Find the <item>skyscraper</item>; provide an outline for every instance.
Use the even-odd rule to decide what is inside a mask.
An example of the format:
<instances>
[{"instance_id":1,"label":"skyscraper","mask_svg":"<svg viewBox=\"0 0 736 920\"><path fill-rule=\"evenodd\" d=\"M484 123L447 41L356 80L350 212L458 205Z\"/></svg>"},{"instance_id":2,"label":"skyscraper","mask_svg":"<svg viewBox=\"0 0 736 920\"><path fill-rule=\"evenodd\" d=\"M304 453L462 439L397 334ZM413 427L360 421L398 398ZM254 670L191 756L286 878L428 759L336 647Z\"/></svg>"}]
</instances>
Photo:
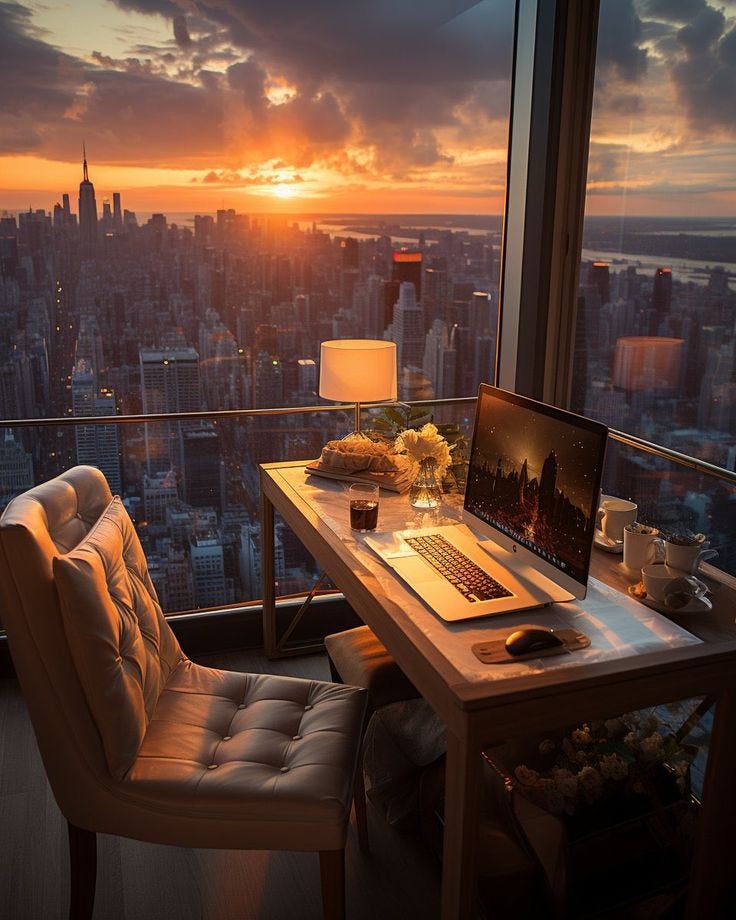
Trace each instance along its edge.
<instances>
[{"instance_id":1,"label":"skyscraper","mask_svg":"<svg viewBox=\"0 0 736 920\"><path fill-rule=\"evenodd\" d=\"M423 364L425 342L423 313L420 305L417 301L414 284L409 282L401 282L399 298L394 310L394 320L392 326L392 338L397 346L397 366L400 372L405 367L421 368Z\"/></svg>"},{"instance_id":2,"label":"skyscraper","mask_svg":"<svg viewBox=\"0 0 736 920\"><path fill-rule=\"evenodd\" d=\"M201 398L199 356L194 348L159 349L141 349L139 355L143 413L170 413L201 410ZM161 422L145 424L145 435L147 471L151 474L180 465L179 446L179 424Z\"/></svg>"},{"instance_id":3,"label":"skyscraper","mask_svg":"<svg viewBox=\"0 0 736 920\"><path fill-rule=\"evenodd\" d=\"M392 279L401 282L399 283L409 282L413 284L415 288L415 292L417 301L421 301L422 285L421 287L422 269L422 253L417 251L399 250L392 253Z\"/></svg>"},{"instance_id":4,"label":"skyscraper","mask_svg":"<svg viewBox=\"0 0 736 920\"><path fill-rule=\"evenodd\" d=\"M118 428L114 425L75 425L76 454L78 463L97 467L104 473L113 494L120 494L122 490ZM116 406L114 393L107 388L98 389L95 382L95 376L92 368L84 359L80 359L73 369L71 380L72 408L74 417L92 417L115 416Z\"/></svg>"},{"instance_id":5,"label":"skyscraper","mask_svg":"<svg viewBox=\"0 0 736 920\"><path fill-rule=\"evenodd\" d=\"M113 226L116 232L122 230L123 224L121 206L120 192L113 192Z\"/></svg>"},{"instance_id":6,"label":"skyscraper","mask_svg":"<svg viewBox=\"0 0 736 920\"><path fill-rule=\"evenodd\" d=\"M97 241L97 215L95 193L93 184L89 179L85 148L83 146L83 179L79 187L79 197L78 201L80 236L80 243L83 256L90 257L94 254Z\"/></svg>"},{"instance_id":7,"label":"skyscraper","mask_svg":"<svg viewBox=\"0 0 736 920\"><path fill-rule=\"evenodd\" d=\"M660 327L670 314L672 298L672 268L664 267L655 271L652 298L652 306L653 310L652 323L650 331L652 335L660 335Z\"/></svg>"}]
</instances>

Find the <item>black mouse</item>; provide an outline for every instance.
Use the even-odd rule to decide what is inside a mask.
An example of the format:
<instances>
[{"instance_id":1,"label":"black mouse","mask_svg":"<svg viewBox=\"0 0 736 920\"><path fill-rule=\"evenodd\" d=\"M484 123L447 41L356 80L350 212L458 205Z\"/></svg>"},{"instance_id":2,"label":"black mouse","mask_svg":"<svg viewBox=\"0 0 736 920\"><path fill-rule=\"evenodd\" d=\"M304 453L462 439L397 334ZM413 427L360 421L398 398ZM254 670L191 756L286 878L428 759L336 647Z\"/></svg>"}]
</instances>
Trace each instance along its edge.
<instances>
[{"instance_id":1,"label":"black mouse","mask_svg":"<svg viewBox=\"0 0 736 920\"><path fill-rule=\"evenodd\" d=\"M563 640L550 630L539 628L527 628L515 631L508 636L505 643L506 650L512 655L517 656L529 653L563 645Z\"/></svg>"}]
</instances>

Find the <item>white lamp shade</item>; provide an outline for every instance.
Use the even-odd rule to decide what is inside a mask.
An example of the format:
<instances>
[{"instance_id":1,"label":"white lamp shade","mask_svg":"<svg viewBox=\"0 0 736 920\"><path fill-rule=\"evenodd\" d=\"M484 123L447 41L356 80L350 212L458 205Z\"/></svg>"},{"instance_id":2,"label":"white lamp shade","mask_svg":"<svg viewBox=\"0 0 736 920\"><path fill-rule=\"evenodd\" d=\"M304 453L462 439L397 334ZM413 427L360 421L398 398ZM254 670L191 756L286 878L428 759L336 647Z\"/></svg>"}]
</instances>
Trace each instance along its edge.
<instances>
[{"instance_id":1,"label":"white lamp shade","mask_svg":"<svg viewBox=\"0 0 736 920\"><path fill-rule=\"evenodd\" d=\"M343 402L374 402L397 399L397 352L395 343L381 340L355 339L324 341L321 345L319 393L322 398Z\"/></svg>"}]
</instances>

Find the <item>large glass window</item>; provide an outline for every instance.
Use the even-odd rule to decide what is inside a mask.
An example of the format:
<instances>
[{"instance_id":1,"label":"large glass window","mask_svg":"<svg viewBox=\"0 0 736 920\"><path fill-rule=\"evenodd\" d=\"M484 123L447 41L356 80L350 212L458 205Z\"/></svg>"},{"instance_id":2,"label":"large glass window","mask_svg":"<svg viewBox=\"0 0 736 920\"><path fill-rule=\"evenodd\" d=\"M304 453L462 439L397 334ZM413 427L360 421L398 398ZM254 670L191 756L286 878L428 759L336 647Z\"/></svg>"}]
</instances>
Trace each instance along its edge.
<instances>
[{"instance_id":1,"label":"large glass window","mask_svg":"<svg viewBox=\"0 0 736 920\"><path fill-rule=\"evenodd\" d=\"M514 0L453 4L294 3L230 5L205 0L190 11L133 0L96 4L1 6L0 70L5 98L14 100L0 126L0 376L0 418L78 417L315 405L320 342L328 338L390 338L398 344L400 400L466 397L492 376L495 361L501 219L504 197L514 13ZM313 458L327 439L347 433L349 422L335 412L308 417L252 417L241 425L189 420L120 426L5 428L0 449L1 501L79 461L101 467L136 519L169 609L234 601L247 594L241 574L252 564L258 461Z\"/></svg>"},{"instance_id":2,"label":"large glass window","mask_svg":"<svg viewBox=\"0 0 736 920\"><path fill-rule=\"evenodd\" d=\"M736 311L736 124L732 93L736 74L736 3L683 3L672 0L602 0L580 284L572 406L617 428L733 469L736 452L736 372L734 326Z\"/></svg>"},{"instance_id":3,"label":"large glass window","mask_svg":"<svg viewBox=\"0 0 736 920\"><path fill-rule=\"evenodd\" d=\"M665 0L602 0L601 4L571 403L573 408L616 428L730 470L736 469L736 245L736 115L733 104L736 75L736 3ZM650 497L649 514L708 532L721 547L720 565L734 571L733 534L726 522L734 517L734 489L684 472L671 483L660 477L658 494ZM637 467L654 471L656 462L641 457Z\"/></svg>"}]
</instances>

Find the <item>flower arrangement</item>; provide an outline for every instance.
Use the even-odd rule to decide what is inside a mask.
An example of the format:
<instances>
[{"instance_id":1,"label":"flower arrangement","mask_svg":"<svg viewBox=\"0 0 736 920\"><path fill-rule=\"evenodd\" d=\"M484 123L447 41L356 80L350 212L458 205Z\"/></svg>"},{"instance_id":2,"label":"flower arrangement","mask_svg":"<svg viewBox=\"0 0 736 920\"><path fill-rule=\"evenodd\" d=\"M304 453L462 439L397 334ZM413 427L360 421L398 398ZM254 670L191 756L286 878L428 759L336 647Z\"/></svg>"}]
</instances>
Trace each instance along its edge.
<instances>
[{"instance_id":1,"label":"flower arrangement","mask_svg":"<svg viewBox=\"0 0 736 920\"><path fill-rule=\"evenodd\" d=\"M681 745L673 735L662 734L657 716L632 713L622 717L599 722L584 723L559 739L543 739L538 746L540 760L537 770L521 763L513 770L517 790L545 810L558 815L575 815L585 807L610 800L624 792L642 795L651 793L653 779L659 768L666 764L675 779L677 789L681 794L686 792L693 751Z\"/></svg>"},{"instance_id":2,"label":"flower arrangement","mask_svg":"<svg viewBox=\"0 0 736 920\"><path fill-rule=\"evenodd\" d=\"M397 453L404 454L418 467L422 461L430 459L435 461L437 478L441 481L445 474L451 462L451 455L449 446L446 440L438 431L437 427L431 423L426 423L419 430L408 429L400 433L395 439L394 448Z\"/></svg>"}]
</instances>

